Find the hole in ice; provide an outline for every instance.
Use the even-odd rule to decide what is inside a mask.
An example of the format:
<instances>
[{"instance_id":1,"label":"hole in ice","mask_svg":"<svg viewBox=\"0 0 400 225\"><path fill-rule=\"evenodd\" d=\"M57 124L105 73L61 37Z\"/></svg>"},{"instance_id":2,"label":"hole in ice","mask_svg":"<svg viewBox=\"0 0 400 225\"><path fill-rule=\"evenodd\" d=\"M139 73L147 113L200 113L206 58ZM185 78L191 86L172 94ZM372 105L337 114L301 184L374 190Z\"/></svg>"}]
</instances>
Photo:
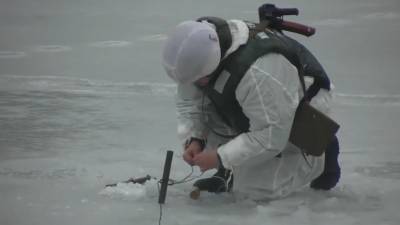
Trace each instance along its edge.
<instances>
[{"instance_id":1,"label":"hole in ice","mask_svg":"<svg viewBox=\"0 0 400 225\"><path fill-rule=\"evenodd\" d=\"M395 179L400 179L400 162L387 162L385 163L373 166L358 167L354 170L357 172L364 175L373 177L377 177Z\"/></svg>"},{"instance_id":2,"label":"hole in ice","mask_svg":"<svg viewBox=\"0 0 400 225\"><path fill-rule=\"evenodd\" d=\"M37 46L34 50L38 52L61 52L70 51L71 49L72 48L68 46L56 45L40 45L42 46Z\"/></svg>"},{"instance_id":3,"label":"hole in ice","mask_svg":"<svg viewBox=\"0 0 400 225\"><path fill-rule=\"evenodd\" d=\"M99 192L100 195L106 196L111 198L115 198L129 200L135 200L142 199L148 197L152 198L158 195L157 185L157 181L152 179L144 184L122 183L118 183L116 186L112 187L107 187Z\"/></svg>"},{"instance_id":4,"label":"hole in ice","mask_svg":"<svg viewBox=\"0 0 400 225\"><path fill-rule=\"evenodd\" d=\"M10 59L21 58L26 56L26 53L25 52L15 51L0 51L0 59Z\"/></svg>"},{"instance_id":5,"label":"hole in ice","mask_svg":"<svg viewBox=\"0 0 400 225\"><path fill-rule=\"evenodd\" d=\"M371 13L364 16L362 17L366 19L377 20L383 20L396 19L400 17L400 14L393 12L374 12L376 13Z\"/></svg>"},{"instance_id":6,"label":"hole in ice","mask_svg":"<svg viewBox=\"0 0 400 225\"><path fill-rule=\"evenodd\" d=\"M98 47L102 48L107 47L125 47L130 45L133 43L126 41L115 41L111 40L109 41L104 41L91 43L90 46L94 47Z\"/></svg>"},{"instance_id":7,"label":"hole in ice","mask_svg":"<svg viewBox=\"0 0 400 225\"><path fill-rule=\"evenodd\" d=\"M318 26L331 27L342 27L348 25L349 25L353 22L351 20L345 19L327 19L323 20L320 20L311 24L314 26Z\"/></svg>"},{"instance_id":8,"label":"hole in ice","mask_svg":"<svg viewBox=\"0 0 400 225\"><path fill-rule=\"evenodd\" d=\"M147 35L140 38L138 39L141 41L162 41L167 39L167 36L164 34L156 34L154 35Z\"/></svg>"}]
</instances>

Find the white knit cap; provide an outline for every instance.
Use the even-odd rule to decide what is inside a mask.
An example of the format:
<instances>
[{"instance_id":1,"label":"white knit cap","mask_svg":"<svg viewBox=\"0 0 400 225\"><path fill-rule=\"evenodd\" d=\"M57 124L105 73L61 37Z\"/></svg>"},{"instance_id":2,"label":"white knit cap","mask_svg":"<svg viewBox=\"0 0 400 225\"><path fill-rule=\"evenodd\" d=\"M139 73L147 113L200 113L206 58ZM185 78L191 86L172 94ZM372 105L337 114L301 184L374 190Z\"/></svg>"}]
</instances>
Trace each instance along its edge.
<instances>
[{"instance_id":1,"label":"white knit cap","mask_svg":"<svg viewBox=\"0 0 400 225\"><path fill-rule=\"evenodd\" d=\"M217 33L210 25L204 22L187 21L178 25L173 32L169 36L165 44L163 52L163 65L169 77L171 77L176 83L186 83L193 82L202 77L210 74L216 69L220 61L220 47Z\"/></svg>"}]
</instances>

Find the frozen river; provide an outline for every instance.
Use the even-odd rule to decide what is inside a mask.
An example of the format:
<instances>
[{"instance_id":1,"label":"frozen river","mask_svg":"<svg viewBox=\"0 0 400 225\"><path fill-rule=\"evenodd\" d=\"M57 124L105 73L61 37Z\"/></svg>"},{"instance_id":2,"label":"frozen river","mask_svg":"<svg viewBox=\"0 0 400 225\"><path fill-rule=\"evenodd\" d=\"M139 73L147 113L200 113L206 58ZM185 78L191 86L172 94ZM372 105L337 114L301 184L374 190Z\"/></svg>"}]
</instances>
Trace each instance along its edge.
<instances>
[{"instance_id":1,"label":"frozen river","mask_svg":"<svg viewBox=\"0 0 400 225\"><path fill-rule=\"evenodd\" d=\"M136 1L121 0L113 1L85 0L81 1L43 0L0 0L0 225L133 224L158 224L157 186L152 181L145 186L123 185L110 189L104 189L105 184L149 174L160 178L166 149L176 150L171 177L180 179L191 171L181 160L179 145L177 141L174 101L175 86L162 71L160 51L168 31L180 21L206 15L253 20L257 18L256 9L263 1ZM262 203L238 202L230 195L205 195L198 201L189 200L190 183L170 187L161 224L330 224L395 225L400 224L398 209L400 205L400 90L400 79L398 70L400 45L400 3L396 0L288 1L274 1L279 7L291 6L300 8L301 16L291 19L310 24L318 28L315 37L305 38L294 35L317 55L335 83L336 93L334 116L342 125L339 135L342 149L340 159L343 169L341 182L334 190L324 193L306 189L282 200Z\"/></svg>"}]
</instances>

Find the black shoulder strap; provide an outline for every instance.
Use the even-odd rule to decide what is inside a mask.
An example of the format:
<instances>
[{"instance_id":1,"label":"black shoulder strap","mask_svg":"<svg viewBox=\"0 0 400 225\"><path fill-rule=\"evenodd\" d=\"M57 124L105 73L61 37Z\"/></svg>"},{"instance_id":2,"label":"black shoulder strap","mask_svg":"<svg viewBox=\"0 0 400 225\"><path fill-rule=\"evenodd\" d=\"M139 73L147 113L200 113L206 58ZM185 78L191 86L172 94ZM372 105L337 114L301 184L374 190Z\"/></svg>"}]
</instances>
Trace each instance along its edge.
<instances>
[{"instance_id":1,"label":"black shoulder strap","mask_svg":"<svg viewBox=\"0 0 400 225\"><path fill-rule=\"evenodd\" d=\"M325 71L319 62L311 52L304 46L298 42L291 38L283 34L280 30L272 29L271 28L268 21L262 21L259 23L245 21L249 29L249 38L256 38L257 34L261 32L271 32L280 34L284 37L279 38L288 45L288 41L291 43L290 46L296 49L297 57L299 57L299 62L298 66L300 79L302 86L302 88L305 94L305 98L309 100L316 95L321 88L328 90L330 90L330 80ZM305 86L304 77L306 76L314 78L314 82L306 91Z\"/></svg>"},{"instance_id":2,"label":"black shoulder strap","mask_svg":"<svg viewBox=\"0 0 400 225\"><path fill-rule=\"evenodd\" d=\"M216 17L210 17L206 16L208 17L202 17L196 20L199 22L204 20L214 25L215 25L217 34L219 39L221 51L221 60L225 55L227 51L231 46L232 42L232 38L228 23L223 19Z\"/></svg>"}]
</instances>

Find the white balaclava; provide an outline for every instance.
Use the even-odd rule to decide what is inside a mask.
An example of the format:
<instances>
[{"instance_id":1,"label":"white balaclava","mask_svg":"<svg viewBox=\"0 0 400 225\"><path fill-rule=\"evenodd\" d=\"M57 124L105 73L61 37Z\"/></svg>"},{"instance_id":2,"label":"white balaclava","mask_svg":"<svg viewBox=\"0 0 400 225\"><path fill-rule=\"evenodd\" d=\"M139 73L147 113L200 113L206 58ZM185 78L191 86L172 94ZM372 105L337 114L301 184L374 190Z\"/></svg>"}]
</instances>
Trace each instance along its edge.
<instances>
[{"instance_id":1,"label":"white balaclava","mask_svg":"<svg viewBox=\"0 0 400 225\"><path fill-rule=\"evenodd\" d=\"M221 57L221 53L218 36L214 28L205 22L186 21L178 25L173 32L169 35L164 47L163 54L163 65L169 77L171 77L175 82L183 84L193 82L200 78L210 74L217 68Z\"/></svg>"}]
</instances>

